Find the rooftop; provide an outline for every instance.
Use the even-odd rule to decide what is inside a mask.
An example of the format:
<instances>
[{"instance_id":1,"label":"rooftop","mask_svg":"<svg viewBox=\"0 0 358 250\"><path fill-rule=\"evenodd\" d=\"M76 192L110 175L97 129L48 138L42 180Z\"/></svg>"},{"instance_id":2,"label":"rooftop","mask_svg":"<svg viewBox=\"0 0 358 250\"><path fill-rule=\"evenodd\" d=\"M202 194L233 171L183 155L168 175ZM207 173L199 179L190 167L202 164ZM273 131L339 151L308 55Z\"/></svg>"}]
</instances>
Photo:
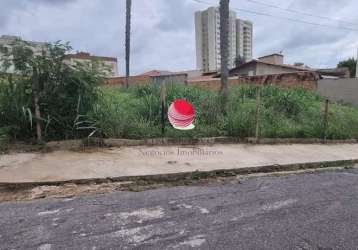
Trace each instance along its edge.
<instances>
[{"instance_id":1,"label":"rooftop","mask_svg":"<svg viewBox=\"0 0 358 250\"><path fill-rule=\"evenodd\" d=\"M305 70L309 71L311 70L310 68L297 66L286 64L278 64L266 62L262 61L258 59L254 59L250 61L241 65L238 67L237 68L243 67L250 64L254 63L258 63L263 64L275 66L287 68L299 70Z\"/></svg>"},{"instance_id":2,"label":"rooftop","mask_svg":"<svg viewBox=\"0 0 358 250\"><path fill-rule=\"evenodd\" d=\"M117 58L113 57L96 56L89 54L91 53L83 52L77 52L79 53L72 54L68 54L67 53L66 58L72 59L71 58L75 59L90 60L96 60L112 61L117 62Z\"/></svg>"},{"instance_id":3,"label":"rooftop","mask_svg":"<svg viewBox=\"0 0 358 250\"><path fill-rule=\"evenodd\" d=\"M153 77L158 76L168 75L175 74L174 72L162 70L153 70L146 72L140 75L145 76L149 76Z\"/></svg>"},{"instance_id":4,"label":"rooftop","mask_svg":"<svg viewBox=\"0 0 358 250\"><path fill-rule=\"evenodd\" d=\"M266 55L258 58L258 59L270 57L274 56L278 56L283 57L283 55L279 53L275 53L267 55Z\"/></svg>"},{"instance_id":5,"label":"rooftop","mask_svg":"<svg viewBox=\"0 0 358 250\"><path fill-rule=\"evenodd\" d=\"M139 75L141 76L145 76L156 77L161 76L178 75L188 75L187 73L183 72L175 72L163 70L153 70L146 72L142 74Z\"/></svg>"}]
</instances>

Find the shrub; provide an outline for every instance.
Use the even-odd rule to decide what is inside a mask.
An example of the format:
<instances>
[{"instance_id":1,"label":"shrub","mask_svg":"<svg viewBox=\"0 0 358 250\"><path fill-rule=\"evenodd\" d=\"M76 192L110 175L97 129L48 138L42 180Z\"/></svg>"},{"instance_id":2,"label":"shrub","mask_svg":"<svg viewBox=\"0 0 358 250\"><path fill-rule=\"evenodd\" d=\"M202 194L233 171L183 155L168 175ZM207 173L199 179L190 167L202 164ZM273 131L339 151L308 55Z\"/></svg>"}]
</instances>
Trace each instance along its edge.
<instances>
[{"instance_id":1,"label":"shrub","mask_svg":"<svg viewBox=\"0 0 358 250\"><path fill-rule=\"evenodd\" d=\"M20 82L17 80L15 80L10 76L4 77L0 81L0 127L7 127L8 133L14 138L28 139L34 136L34 132L32 128L33 124L32 122L33 120L31 109L32 109L32 102L31 97L29 94L29 88L28 81L24 80Z\"/></svg>"},{"instance_id":2,"label":"shrub","mask_svg":"<svg viewBox=\"0 0 358 250\"><path fill-rule=\"evenodd\" d=\"M191 102L196 107L197 116L194 130L186 131L179 131L172 128L167 120L165 136L170 137L189 137L193 138L217 136L227 136L250 137L255 135L256 107L256 95L257 87L244 85L230 89L227 114L222 114L218 95L214 92L196 87L180 85L169 85L167 89L166 108L174 99L185 99ZM284 137L319 138L323 136L324 127L323 122L323 115L324 99L315 94L303 89L284 89L274 86L264 86L261 91L260 122L260 136L265 137ZM106 114L94 118L102 130L112 132L103 132L103 136L131 138L156 137L161 136L161 130L160 89L158 85L131 87L128 91L120 90L104 92L104 96L113 96L109 99L104 97L100 98L110 103L97 112ZM358 136L358 110L352 107L332 104L330 110L330 121L327 133L328 138L350 138ZM111 106L115 104L115 109ZM109 125L113 129L108 129Z\"/></svg>"},{"instance_id":3,"label":"shrub","mask_svg":"<svg viewBox=\"0 0 358 250\"><path fill-rule=\"evenodd\" d=\"M329 117L327 134L327 138L332 139L341 139L354 138L358 138L358 116L357 109L352 107L339 105L337 104L332 104L329 109Z\"/></svg>"},{"instance_id":4,"label":"shrub","mask_svg":"<svg viewBox=\"0 0 358 250\"><path fill-rule=\"evenodd\" d=\"M72 67L68 66L63 62L66 52L71 49L69 45L57 43L53 44L48 44L41 54L34 54L31 48L26 42L19 40L13 46L11 50L2 48L3 53L1 58L0 65L4 66L3 72L7 70L6 66L14 65L15 75L3 74L0 83L0 109L1 119L0 127L5 126L9 127L11 136L15 138L26 139L35 137L35 124L39 123L42 128L42 136L46 139L50 140L55 139L65 139L84 136L81 131L75 129L74 122L79 115L86 115L91 109L97 98L98 85L103 77L93 68L81 65ZM41 115L39 119L34 115L35 111L36 105ZM33 100L38 99L37 103Z\"/></svg>"},{"instance_id":5,"label":"shrub","mask_svg":"<svg viewBox=\"0 0 358 250\"><path fill-rule=\"evenodd\" d=\"M123 138L150 138L162 136L161 123L160 87L156 85L137 86L127 89L103 89L99 91L96 87L97 77L80 70L72 73L63 85L58 86L54 89L61 96L50 98L53 94L46 92L50 97L43 97L42 111L46 116L45 121L47 125L47 139L92 136ZM230 89L227 110L223 114L220 104L220 97L214 92L190 86L172 84L166 87L166 109L176 99L185 99L191 102L195 107L197 115L195 122L195 129L188 131L180 131L173 128L166 119L165 124L165 136L178 138L183 137L197 138L202 137L225 136L251 137L255 135L256 123L256 101L257 87L246 85L238 86ZM302 89L284 89L274 86L266 86L261 89L260 124L260 137L281 137L322 138L324 134L324 102L323 98L309 91ZM32 110L33 110L31 95L28 94L27 81L11 81L7 80L0 84L0 106L1 122L0 127L9 127L9 136L24 139L34 137ZM358 108L332 103L329 108L329 121L326 136L330 139L358 138Z\"/></svg>"},{"instance_id":6,"label":"shrub","mask_svg":"<svg viewBox=\"0 0 358 250\"><path fill-rule=\"evenodd\" d=\"M10 139L9 136L9 128L4 127L0 127L0 154L6 150Z\"/></svg>"},{"instance_id":7,"label":"shrub","mask_svg":"<svg viewBox=\"0 0 358 250\"><path fill-rule=\"evenodd\" d=\"M230 136L247 137L253 136L255 133L256 102L252 100L250 100L244 103L238 103L237 102L235 106L231 106L231 110L227 113L227 131Z\"/></svg>"}]
</instances>

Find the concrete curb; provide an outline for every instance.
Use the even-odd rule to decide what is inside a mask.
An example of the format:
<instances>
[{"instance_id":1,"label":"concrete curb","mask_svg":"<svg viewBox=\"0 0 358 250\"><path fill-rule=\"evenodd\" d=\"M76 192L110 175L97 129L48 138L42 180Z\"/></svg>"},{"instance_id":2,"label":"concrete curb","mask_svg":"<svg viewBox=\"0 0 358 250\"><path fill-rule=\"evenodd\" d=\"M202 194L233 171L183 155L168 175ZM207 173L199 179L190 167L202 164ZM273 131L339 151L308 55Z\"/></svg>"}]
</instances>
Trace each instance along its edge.
<instances>
[{"instance_id":1,"label":"concrete curb","mask_svg":"<svg viewBox=\"0 0 358 250\"><path fill-rule=\"evenodd\" d=\"M138 140L126 139L116 139L90 138L74 140L47 142L45 149L50 151L57 150L82 150L87 147L112 147L135 146L154 146L177 145L202 145L225 144L236 144L240 143L245 144L317 144L341 144L339 143L347 144L358 143L358 139L336 140L325 140L314 138L262 138L257 141L255 138L222 137L212 137L208 138L158 138Z\"/></svg>"},{"instance_id":2,"label":"concrete curb","mask_svg":"<svg viewBox=\"0 0 358 250\"><path fill-rule=\"evenodd\" d=\"M254 167L250 167L235 169L220 169L209 171L196 171L177 173L152 175L136 176L108 177L104 178L77 179L62 181L52 181L30 182L20 182L16 183L0 182L0 187L12 189L30 188L43 185L54 186L68 184L96 184L112 182L129 181L136 182L140 181L155 182L170 182L188 179L197 179L215 177L220 177L258 173L270 173L286 171L293 171L309 169L318 169L342 166L351 166L358 163L358 159L353 159L349 160L328 161L320 162L313 162L293 164L275 165L270 165Z\"/></svg>"},{"instance_id":3,"label":"concrete curb","mask_svg":"<svg viewBox=\"0 0 358 250\"><path fill-rule=\"evenodd\" d=\"M248 144L328 144L349 143L349 144L358 142L357 139L339 140L326 140L314 138L260 138L258 141L254 138L225 137L211 137L209 138L157 138L141 140L114 139L102 139L94 138L87 141L89 145L93 145L116 146L149 146L172 145L202 145L225 144L235 144L239 143Z\"/></svg>"}]
</instances>

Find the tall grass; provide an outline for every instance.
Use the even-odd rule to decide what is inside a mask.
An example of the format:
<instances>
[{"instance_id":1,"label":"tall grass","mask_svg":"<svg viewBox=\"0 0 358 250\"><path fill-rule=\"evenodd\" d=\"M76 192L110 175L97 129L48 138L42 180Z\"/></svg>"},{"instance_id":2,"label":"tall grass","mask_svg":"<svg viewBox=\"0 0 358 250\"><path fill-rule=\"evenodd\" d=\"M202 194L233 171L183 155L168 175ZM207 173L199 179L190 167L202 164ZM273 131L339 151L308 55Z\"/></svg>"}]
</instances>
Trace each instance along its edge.
<instances>
[{"instance_id":1,"label":"tall grass","mask_svg":"<svg viewBox=\"0 0 358 250\"><path fill-rule=\"evenodd\" d=\"M61 110L70 114L65 116L66 126L58 127L53 124L61 124L61 116L53 116L53 108L47 112L56 121L52 121L50 128L47 132L47 139L65 137L64 132L80 137L87 136L95 136L111 138L131 138L135 139L161 137L160 87L157 85L131 87L127 90L121 89L101 89L86 107L86 112L76 110L75 101ZM186 99L194 105L196 112L195 129L188 131L181 131L174 129L166 120L164 137L203 137L226 136L251 137L255 135L256 119L256 87L251 85L244 85L236 87L230 89L226 113L221 112L220 101L217 93L192 86L176 85L168 85L166 92L166 109L176 99ZM312 92L302 89L284 89L273 86L266 86L261 89L260 119L260 137L301 138L322 138L324 131L324 99ZM34 136L31 113L32 107L31 101L26 93L26 84L0 84L0 142L13 138L25 139ZM334 103L329 106L327 138L332 139L358 138L358 108ZM64 95L56 101L60 104L66 99ZM6 132L1 132L1 127L7 127Z\"/></svg>"},{"instance_id":2,"label":"tall grass","mask_svg":"<svg viewBox=\"0 0 358 250\"><path fill-rule=\"evenodd\" d=\"M249 137L255 135L256 107L256 86L244 85L230 89L227 114L221 113L220 101L216 93L196 87L179 85L169 85L167 91L166 108L174 99L185 99L191 102L196 108L197 117L195 122L196 128L189 131L180 131L173 129L167 120L165 133L165 137L195 137L228 136ZM101 135L107 137L130 138L148 138L161 136L160 115L160 88L156 85L132 87L128 90L103 90L102 96L90 115L91 119L96 121L96 127ZM273 86L266 86L261 89L260 124L260 136L265 137L282 137L319 138L323 136L323 115L324 99L312 92L302 89L284 89ZM330 109L327 136L332 139L358 138L358 108L336 104L331 104Z\"/></svg>"},{"instance_id":3,"label":"tall grass","mask_svg":"<svg viewBox=\"0 0 358 250\"><path fill-rule=\"evenodd\" d=\"M59 79L50 77L51 81L46 81L39 95L39 104L41 112L41 117L42 133L45 140L68 139L82 137L87 135L87 131L78 130L76 124L76 118L80 115L86 116L93 106L97 102L98 94L98 86L99 81L94 73L79 69L75 70L69 69L62 78L56 75ZM29 76L0 75L0 127L8 127L11 138L23 140L31 140L36 137L35 132L35 128L36 120L34 115L33 94L33 85Z\"/></svg>"},{"instance_id":4,"label":"tall grass","mask_svg":"<svg viewBox=\"0 0 358 250\"><path fill-rule=\"evenodd\" d=\"M12 82L11 78L0 77L0 128L6 127L9 134L14 138L20 138L24 139L32 137L34 133L32 129L32 114L30 110L32 108L32 104L31 99L28 94L31 89L25 80L21 85L16 82Z\"/></svg>"},{"instance_id":5,"label":"tall grass","mask_svg":"<svg viewBox=\"0 0 358 250\"><path fill-rule=\"evenodd\" d=\"M0 127L0 154L6 150L10 139L9 136L9 129L5 127Z\"/></svg>"}]
</instances>

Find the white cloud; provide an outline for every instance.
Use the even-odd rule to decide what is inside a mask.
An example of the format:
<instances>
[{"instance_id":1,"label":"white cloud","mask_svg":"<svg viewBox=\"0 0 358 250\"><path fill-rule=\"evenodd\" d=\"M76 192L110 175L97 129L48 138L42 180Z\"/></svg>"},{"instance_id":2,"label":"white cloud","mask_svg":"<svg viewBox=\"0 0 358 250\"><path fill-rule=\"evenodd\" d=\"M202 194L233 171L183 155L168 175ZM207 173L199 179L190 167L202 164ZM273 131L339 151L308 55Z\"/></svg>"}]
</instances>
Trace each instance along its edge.
<instances>
[{"instance_id":1,"label":"white cloud","mask_svg":"<svg viewBox=\"0 0 358 250\"><path fill-rule=\"evenodd\" d=\"M75 50L87 51L94 54L106 56L116 56L119 60L120 72L124 73L124 36L125 14L125 0L58 0L54 1L44 0L1 0L0 19L0 34L20 35L25 39L41 41L70 41ZM194 12L209 7L190 0L133 0L132 25L132 50L131 65L133 74L153 69L175 70L194 69L195 62ZM314 67L326 67L335 66L337 62L350 56L355 56L358 45L357 36L358 32L294 23L288 21L250 14L243 12L238 12L238 17L254 21L254 57L283 50L288 63L303 62ZM270 3L286 8L297 9L318 15L341 19L358 24L356 16L358 5L355 1L344 0L340 1L328 0L303 0L297 1L271 0ZM320 23L329 25L356 28L352 25L291 13L276 9L262 6L243 0L239 2L231 1L231 7L254 10L280 16L303 19L307 21ZM206 0L218 4L218 0Z\"/></svg>"}]
</instances>

